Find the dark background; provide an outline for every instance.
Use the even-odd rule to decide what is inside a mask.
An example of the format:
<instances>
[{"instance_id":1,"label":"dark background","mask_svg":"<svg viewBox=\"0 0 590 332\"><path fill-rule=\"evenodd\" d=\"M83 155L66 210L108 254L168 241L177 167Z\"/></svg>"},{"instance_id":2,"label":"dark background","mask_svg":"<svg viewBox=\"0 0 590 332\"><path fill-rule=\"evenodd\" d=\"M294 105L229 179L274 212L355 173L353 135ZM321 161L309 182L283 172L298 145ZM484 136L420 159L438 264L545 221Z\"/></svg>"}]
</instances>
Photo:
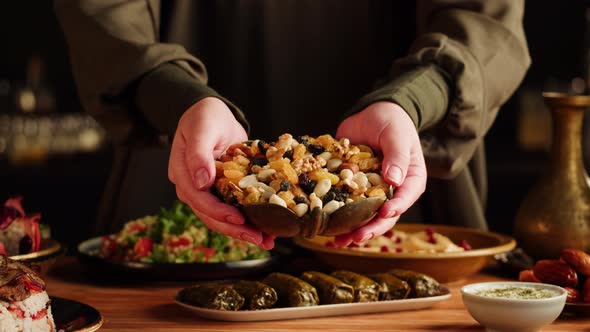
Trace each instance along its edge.
<instances>
[{"instance_id":1,"label":"dark background","mask_svg":"<svg viewBox=\"0 0 590 332\"><path fill-rule=\"evenodd\" d=\"M547 140L549 136L547 112L542 103L541 91L548 88L567 89L574 77L588 77L588 34L587 9L590 3L580 0L565 1L527 1L524 22L533 63L522 85L503 108L486 139L488 153L489 179L488 221L492 230L504 233L511 233L514 216L523 197L541 174L547 158ZM42 220L51 226L54 237L71 247L89 236L90 229L96 215L99 198L108 174L111 160L111 150L108 143L93 152L62 154L47 157L32 163L15 163L0 152L0 201L16 194L24 195L25 210L42 212ZM13 94L27 79L27 65L32 55L38 55L45 61L44 84L52 91L55 98L55 114L82 113L68 64L65 43L49 0L5 1L0 12L0 38L2 45L0 56L0 115L16 113ZM530 132L531 124L541 123L545 126L533 126Z\"/></svg>"}]
</instances>

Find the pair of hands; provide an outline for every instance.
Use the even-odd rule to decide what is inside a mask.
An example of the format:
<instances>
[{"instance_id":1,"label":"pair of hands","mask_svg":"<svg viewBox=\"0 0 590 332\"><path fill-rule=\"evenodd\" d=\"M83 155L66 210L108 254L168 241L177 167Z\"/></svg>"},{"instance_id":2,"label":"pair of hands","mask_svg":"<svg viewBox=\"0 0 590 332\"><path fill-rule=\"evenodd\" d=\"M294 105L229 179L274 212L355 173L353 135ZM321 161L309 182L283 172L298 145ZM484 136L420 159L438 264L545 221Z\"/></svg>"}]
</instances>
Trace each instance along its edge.
<instances>
[{"instance_id":1,"label":"pair of hands","mask_svg":"<svg viewBox=\"0 0 590 332\"><path fill-rule=\"evenodd\" d=\"M197 216L211 229L252 243L266 249L271 249L274 245L274 237L261 231L246 223L243 215L237 208L223 203L208 191L215 179L215 160L232 144L246 141L248 137L244 129L235 118L225 103L216 98L208 97L196 103L184 113L179 122L173 142L169 161L168 176L175 185L178 198L190 206ZM345 119L338 128L336 138L347 137L354 144L365 144L383 152L382 175L387 182L397 187L393 198L385 202L374 219L366 225L350 233L337 236L334 243L339 246L346 246L352 242L361 243L384 233L393 227L399 218L420 196L424 192L426 184L426 168L417 131L411 119L399 105L389 102L377 102L369 106L362 111Z\"/></svg>"}]
</instances>

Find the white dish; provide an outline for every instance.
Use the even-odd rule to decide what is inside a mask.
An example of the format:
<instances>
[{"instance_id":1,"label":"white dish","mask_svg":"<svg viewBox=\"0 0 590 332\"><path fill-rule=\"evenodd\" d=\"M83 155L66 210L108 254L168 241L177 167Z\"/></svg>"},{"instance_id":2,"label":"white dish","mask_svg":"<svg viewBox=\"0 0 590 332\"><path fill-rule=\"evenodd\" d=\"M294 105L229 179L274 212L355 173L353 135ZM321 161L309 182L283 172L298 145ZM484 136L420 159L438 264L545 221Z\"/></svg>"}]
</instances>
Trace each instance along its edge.
<instances>
[{"instance_id":1,"label":"white dish","mask_svg":"<svg viewBox=\"0 0 590 332\"><path fill-rule=\"evenodd\" d=\"M342 304L336 304L291 308L278 308L258 310L226 311L202 308L187 304L180 301L176 300L177 304L192 311L198 317L215 320L242 322L253 321L263 321L293 319L347 315L413 310L428 308L442 301L448 300L451 296L449 289L441 285L442 294L438 296L419 298L373 302Z\"/></svg>"},{"instance_id":2,"label":"white dish","mask_svg":"<svg viewBox=\"0 0 590 332\"><path fill-rule=\"evenodd\" d=\"M549 284L511 281L504 282L488 282L466 285L461 290L463 302L469 313L490 332L533 332L538 331L544 326L552 323L560 314L564 307L567 295L567 291L561 287ZM552 297L529 299L494 297L476 294L480 291L495 289L512 288L512 287L538 290L552 293Z\"/></svg>"}]
</instances>

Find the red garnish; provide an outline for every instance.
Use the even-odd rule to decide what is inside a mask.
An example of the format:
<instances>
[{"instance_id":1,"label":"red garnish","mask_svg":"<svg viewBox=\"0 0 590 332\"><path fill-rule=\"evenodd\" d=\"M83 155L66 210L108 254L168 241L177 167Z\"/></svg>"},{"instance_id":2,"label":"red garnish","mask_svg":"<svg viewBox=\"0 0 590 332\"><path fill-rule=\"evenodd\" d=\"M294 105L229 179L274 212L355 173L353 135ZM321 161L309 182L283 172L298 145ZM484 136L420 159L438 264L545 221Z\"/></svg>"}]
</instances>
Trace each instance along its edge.
<instances>
[{"instance_id":1,"label":"red garnish","mask_svg":"<svg viewBox=\"0 0 590 332\"><path fill-rule=\"evenodd\" d=\"M330 241L326 242L325 245L326 247L335 248L336 246L334 242Z\"/></svg>"},{"instance_id":2,"label":"red garnish","mask_svg":"<svg viewBox=\"0 0 590 332\"><path fill-rule=\"evenodd\" d=\"M391 238L394 236L394 232L390 230L386 232L383 235L384 237Z\"/></svg>"},{"instance_id":3,"label":"red garnish","mask_svg":"<svg viewBox=\"0 0 590 332\"><path fill-rule=\"evenodd\" d=\"M397 244L401 243L402 241L401 237L397 237L394 242Z\"/></svg>"},{"instance_id":4,"label":"red garnish","mask_svg":"<svg viewBox=\"0 0 590 332\"><path fill-rule=\"evenodd\" d=\"M396 253L400 253L404 251L403 250L402 248L396 248L395 251Z\"/></svg>"},{"instance_id":5,"label":"red garnish","mask_svg":"<svg viewBox=\"0 0 590 332\"><path fill-rule=\"evenodd\" d=\"M153 247L153 242L151 238L145 237L143 237L138 239L134 247L134 251L135 255L137 258L141 258L149 256L151 254Z\"/></svg>"},{"instance_id":6,"label":"red garnish","mask_svg":"<svg viewBox=\"0 0 590 332\"><path fill-rule=\"evenodd\" d=\"M101 256L105 258L110 258L116 255L118 247L117 244L116 240L114 236L113 236L106 235L102 237L101 250Z\"/></svg>"},{"instance_id":7,"label":"red garnish","mask_svg":"<svg viewBox=\"0 0 590 332\"><path fill-rule=\"evenodd\" d=\"M349 244L348 247L351 248L359 248L359 245L353 242Z\"/></svg>"},{"instance_id":8,"label":"red garnish","mask_svg":"<svg viewBox=\"0 0 590 332\"><path fill-rule=\"evenodd\" d=\"M369 248L372 246L368 243L367 243L362 246L365 248Z\"/></svg>"},{"instance_id":9,"label":"red garnish","mask_svg":"<svg viewBox=\"0 0 590 332\"><path fill-rule=\"evenodd\" d=\"M147 228L147 225L145 223L141 223L137 222L139 223L135 223L129 226L128 230L130 234L137 233L143 231Z\"/></svg>"},{"instance_id":10,"label":"red garnish","mask_svg":"<svg viewBox=\"0 0 590 332\"><path fill-rule=\"evenodd\" d=\"M36 313L30 316L32 320L37 320L46 316L47 314L47 309L42 309Z\"/></svg>"},{"instance_id":11,"label":"red garnish","mask_svg":"<svg viewBox=\"0 0 590 332\"><path fill-rule=\"evenodd\" d=\"M6 252L6 250L4 245L1 241L0 243L0 254L6 256L8 256Z\"/></svg>"},{"instance_id":12,"label":"red garnish","mask_svg":"<svg viewBox=\"0 0 590 332\"><path fill-rule=\"evenodd\" d=\"M428 227L428 228L425 229L425 233L430 236L431 236L435 233L434 232L433 228Z\"/></svg>"},{"instance_id":13,"label":"red garnish","mask_svg":"<svg viewBox=\"0 0 590 332\"><path fill-rule=\"evenodd\" d=\"M21 309L17 307L10 306L8 309L12 314L21 319L25 317L25 312Z\"/></svg>"},{"instance_id":14,"label":"red garnish","mask_svg":"<svg viewBox=\"0 0 590 332\"><path fill-rule=\"evenodd\" d=\"M27 276L22 276L20 279L20 280L24 285L24 286L32 292L34 293L43 291L43 285L40 285L36 283Z\"/></svg>"},{"instance_id":15,"label":"red garnish","mask_svg":"<svg viewBox=\"0 0 590 332\"><path fill-rule=\"evenodd\" d=\"M389 252L389 248L386 246L381 246L380 251L383 252Z\"/></svg>"},{"instance_id":16,"label":"red garnish","mask_svg":"<svg viewBox=\"0 0 590 332\"><path fill-rule=\"evenodd\" d=\"M206 261L209 261L207 260L216 254L214 253L216 253L214 248L204 247L194 247L193 250L196 251L202 252Z\"/></svg>"},{"instance_id":17,"label":"red garnish","mask_svg":"<svg viewBox=\"0 0 590 332\"><path fill-rule=\"evenodd\" d=\"M168 242L168 246L173 248L178 247L189 246L191 243L190 239L189 239L185 237L179 237L176 239L171 240Z\"/></svg>"},{"instance_id":18,"label":"red garnish","mask_svg":"<svg viewBox=\"0 0 590 332\"><path fill-rule=\"evenodd\" d=\"M459 246L463 248L464 250L469 251L467 250L472 250L472 248L470 244L465 240L461 240Z\"/></svg>"}]
</instances>

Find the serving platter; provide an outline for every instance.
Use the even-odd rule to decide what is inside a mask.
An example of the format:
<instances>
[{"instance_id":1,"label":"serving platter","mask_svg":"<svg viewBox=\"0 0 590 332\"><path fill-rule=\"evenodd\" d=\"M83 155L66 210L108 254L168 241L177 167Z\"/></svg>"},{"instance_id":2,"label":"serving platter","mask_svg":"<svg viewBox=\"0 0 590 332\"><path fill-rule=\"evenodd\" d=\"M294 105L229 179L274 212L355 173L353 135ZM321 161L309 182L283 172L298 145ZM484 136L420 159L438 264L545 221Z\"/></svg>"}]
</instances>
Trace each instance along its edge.
<instances>
[{"instance_id":1,"label":"serving platter","mask_svg":"<svg viewBox=\"0 0 590 332\"><path fill-rule=\"evenodd\" d=\"M9 257L10 259L32 263L40 267L42 275L45 275L53 264L57 259L59 257L65 253L65 248L57 241L53 239L50 238L46 239L41 239L41 249L38 251L26 254L18 255L14 255Z\"/></svg>"},{"instance_id":2,"label":"serving platter","mask_svg":"<svg viewBox=\"0 0 590 332\"><path fill-rule=\"evenodd\" d=\"M63 298L50 296L52 313L57 331L72 332L92 332L97 330L102 326L104 319L100 312L94 308L86 304L79 302Z\"/></svg>"},{"instance_id":3,"label":"serving platter","mask_svg":"<svg viewBox=\"0 0 590 332\"><path fill-rule=\"evenodd\" d=\"M104 258L99 255L102 237L96 237L88 240L84 241L78 245L78 258L83 263L97 271L108 271L131 277L136 280L178 281L201 280L231 279L245 277L257 276L272 271L274 267L278 264L281 256L277 250L271 252L271 257L260 259L213 263L151 263L109 260Z\"/></svg>"},{"instance_id":4,"label":"serving platter","mask_svg":"<svg viewBox=\"0 0 590 332\"><path fill-rule=\"evenodd\" d=\"M179 305L193 312L197 317L215 320L238 322L264 321L294 319L348 315L415 310L429 308L440 302L450 299L451 295L450 290L441 284L441 295L422 298L416 298L397 300L342 304L330 304L304 307L288 308L278 308L257 310L226 311L210 309L199 307L185 303L179 300L178 295L175 302Z\"/></svg>"},{"instance_id":5,"label":"serving platter","mask_svg":"<svg viewBox=\"0 0 590 332\"><path fill-rule=\"evenodd\" d=\"M564 308L562 312L562 315L567 316L571 316L590 317L590 303L566 303Z\"/></svg>"},{"instance_id":6,"label":"serving platter","mask_svg":"<svg viewBox=\"0 0 590 332\"><path fill-rule=\"evenodd\" d=\"M333 269L339 269L348 270L360 273L372 273L383 272L393 268L406 269L426 273L442 283L446 283L463 279L481 270L493 259L494 255L510 251L515 248L516 242L513 238L502 234L461 227L441 225L419 224L398 224L392 229L410 233L418 232L429 229L448 237L455 243L466 241L471 245L472 249L467 251L440 253L413 253L373 252L328 246L327 243L333 241L333 237L316 237L309 239L300 236L293 239L295 244L314 253L325 265Z\"/></svg>"}]
</instances>

